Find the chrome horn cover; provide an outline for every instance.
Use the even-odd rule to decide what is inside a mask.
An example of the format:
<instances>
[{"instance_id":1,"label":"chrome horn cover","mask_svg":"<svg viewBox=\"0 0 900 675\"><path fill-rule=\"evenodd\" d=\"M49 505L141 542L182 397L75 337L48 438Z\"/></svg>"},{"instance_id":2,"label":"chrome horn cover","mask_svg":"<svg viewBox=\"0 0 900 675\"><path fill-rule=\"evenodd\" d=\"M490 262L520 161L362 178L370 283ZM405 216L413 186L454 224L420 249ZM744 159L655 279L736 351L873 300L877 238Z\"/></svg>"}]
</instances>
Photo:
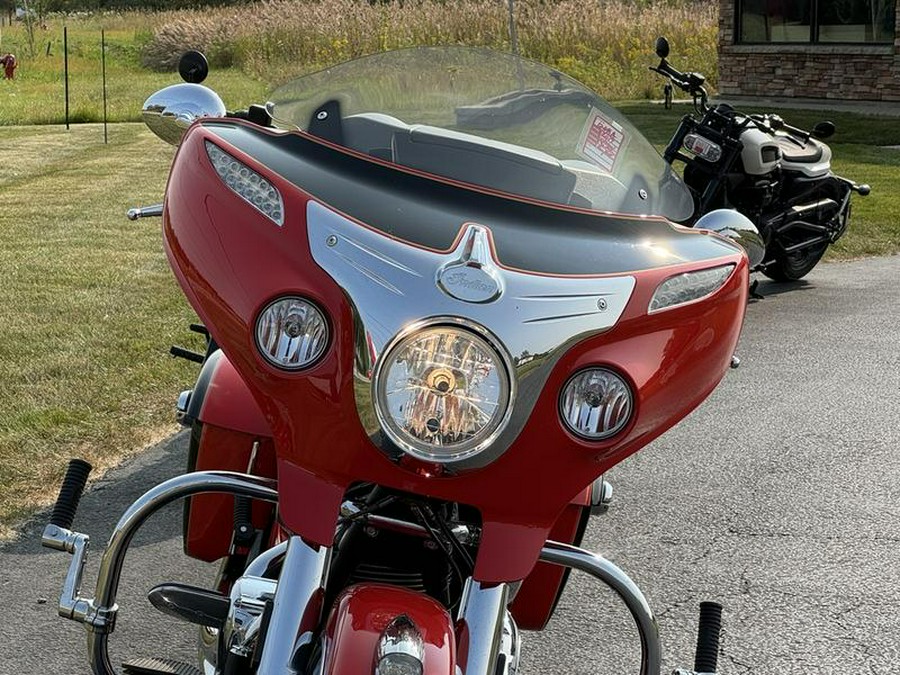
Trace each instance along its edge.
<instances>
[{"instance_id":1,"label":"chrome horn cover","mask_svg":"<svg viewBox=\"0 0 900 675\"><path fill-rule=\"evenodd\" d=\"M179 145L186 130L195 120L205 117L223 117L227 112L221 97L209 88L199 84L183 83L169 86L153 94L145 101L142 111L142 118L146 125L161 139L173 145Z\"/></svg>"}]
</instances>

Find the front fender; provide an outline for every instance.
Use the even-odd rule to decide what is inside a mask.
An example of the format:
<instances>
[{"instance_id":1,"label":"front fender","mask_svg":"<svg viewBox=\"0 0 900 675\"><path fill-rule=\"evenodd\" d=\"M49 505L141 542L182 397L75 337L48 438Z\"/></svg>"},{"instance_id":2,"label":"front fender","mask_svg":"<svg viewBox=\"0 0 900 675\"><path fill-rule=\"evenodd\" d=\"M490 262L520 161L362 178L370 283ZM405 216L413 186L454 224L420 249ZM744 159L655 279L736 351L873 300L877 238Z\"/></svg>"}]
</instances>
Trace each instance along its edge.
<instances>
[{"instance_id":1,"label":"front fender","mask_svg":"<svg viewBox=\"0 0 900 675\"><path fill-rule=\"evenodd\" d=\"M424 594L388 585L367 583L350 586L339 595L330 614L323 643L324 655L323 675L369 675L374 673L376 651L381 634L391 621L404 614L416 625L422 636L424 644L424 675L456 675L456 642L452 620L446 609L436 601Z\"/></svg>"},{"instance_id":2,"label":"front fender","mask_svg":"<svg viewBox=\"0 0 900 675\"><path fill-rule=\"evenodd\" d=\"M187 414L201 422L244 433L264 437L272 437L271 427L246 384L230 361L220 349L213 352L205 362L191 397Z\"/></svg>"}]
</instances>

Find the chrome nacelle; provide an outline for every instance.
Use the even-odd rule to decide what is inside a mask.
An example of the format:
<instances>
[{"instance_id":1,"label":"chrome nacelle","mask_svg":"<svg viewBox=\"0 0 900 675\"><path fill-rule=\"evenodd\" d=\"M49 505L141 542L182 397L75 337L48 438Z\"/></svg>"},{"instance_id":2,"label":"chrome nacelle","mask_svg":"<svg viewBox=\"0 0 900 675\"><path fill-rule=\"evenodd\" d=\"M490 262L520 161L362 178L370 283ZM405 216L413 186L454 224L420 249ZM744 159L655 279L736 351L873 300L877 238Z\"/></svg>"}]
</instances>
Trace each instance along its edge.
<instances>
[{"instance_id":1,"label":"chrome nacelle","mask_svg":"<svg viewBox=\"0 0 900 675\"><path fill-rule=\"evenodd\" d=\"M748 256L751 270L757 267L763 260L765 253L765 245L758 230L751 220L737 211L729 209L718 209L704 215L695 223L694 228L709 230L719 235L730 239L742 247Z\"/></svg>"},{"instance_id":2,"label":"chrome nacelle","mask_svg":"<svg viewBox=\"0 0 900 675\"><path fill-rule=\"evenodd\" d=\"M209 88L199 84L182 83L167 87L154 93L145 101L142 112L142 119L157 136L170 144L179 145L186 130L195 120L205 117L223 117L227 112L221 97Z\"/></svg>"}]
</instances>

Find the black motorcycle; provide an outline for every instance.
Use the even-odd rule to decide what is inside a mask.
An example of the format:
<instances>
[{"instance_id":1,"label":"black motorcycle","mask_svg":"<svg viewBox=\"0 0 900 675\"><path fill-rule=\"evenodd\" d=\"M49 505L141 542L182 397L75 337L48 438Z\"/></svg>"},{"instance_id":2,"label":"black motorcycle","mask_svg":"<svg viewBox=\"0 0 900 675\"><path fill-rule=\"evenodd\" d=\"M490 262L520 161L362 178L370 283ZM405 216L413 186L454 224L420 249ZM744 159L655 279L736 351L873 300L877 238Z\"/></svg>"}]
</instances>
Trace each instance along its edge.
<instances>
[{"instance_id":1,"label":"black motorcycle","mask_svg":"<svg viewBox=\"0 0 900 675\"><path fill-rule=\"evenodd\" d=\"M690 226L702 215L719 208L734 208L749 218L757 227L766 245L766 254L758 269L773 280L787 281L801 279L817 264L828 247L843 235L849 224L852 192L868 196L871 187L835 175L830 168L831 149L819 140L835 134L833 122L819 122L810 133L789 125L777 114L745 114L724 103L709 106L704 76L695 72L681 73L668 63L669 45L665 37L656 40L656 53L662 61L651 69L667 78L670 83L692 96L696 113L685 115L663 154L669 164L684 162L684 180L694 193L697 204Z\"/></svg>"}]
</instances>

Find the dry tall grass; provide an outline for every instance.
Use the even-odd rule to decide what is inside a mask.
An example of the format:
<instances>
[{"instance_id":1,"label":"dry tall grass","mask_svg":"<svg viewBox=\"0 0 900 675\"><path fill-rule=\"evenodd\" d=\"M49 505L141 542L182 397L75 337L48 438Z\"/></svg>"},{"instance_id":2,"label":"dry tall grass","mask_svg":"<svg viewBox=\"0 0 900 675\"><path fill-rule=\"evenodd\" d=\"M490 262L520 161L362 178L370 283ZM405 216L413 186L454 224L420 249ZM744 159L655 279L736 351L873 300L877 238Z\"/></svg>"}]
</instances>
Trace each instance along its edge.
<instances>
[{"instance_id":1,"label":"dry tall grass","mask_svg":"<svg viewBox=\"0 0 900 675\"><path fill-rule=\"evenodd\" d=\"M461 44L510 49L506 0L468 0L371 3L365 0L269 0L251 5L173 14L171 20L158 28L143 53L145 66L171 69L183 49L198 48L208 53L214 65L236 65L257 77L273 83L351 58L394 48L420 45ZM524 55L547 63L578 78L607 97L618 100L659 96L661 79L646 69L654 62L653 41L657 35L668 35L673 47L673 60L684 69L704 72L714 88L716 80L717 4L701 0L636 3L625 0L599 0L590 4L579 0L519 0L516 5L519 46Z\"/></svg>"}]
</instances>

